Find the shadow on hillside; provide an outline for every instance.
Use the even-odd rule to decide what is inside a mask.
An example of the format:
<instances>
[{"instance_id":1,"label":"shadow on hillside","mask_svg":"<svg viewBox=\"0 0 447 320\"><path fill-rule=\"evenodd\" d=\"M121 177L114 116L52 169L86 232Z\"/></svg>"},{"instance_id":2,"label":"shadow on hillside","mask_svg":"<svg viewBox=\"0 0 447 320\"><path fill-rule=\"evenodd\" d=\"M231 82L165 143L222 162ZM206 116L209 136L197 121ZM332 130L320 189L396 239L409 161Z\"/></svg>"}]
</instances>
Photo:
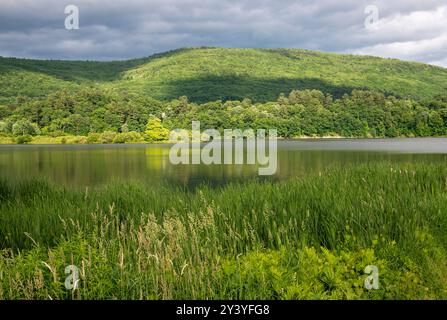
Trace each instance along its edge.
<instances>
[{"instance_id":1,"label":"shadow on hillside","mask_svg":"<svg viewBox=\"0 0 447 320\"><path fill-rule=\"evenodd\" d=\"M153 60L161 58L165 58L185 51L192 50L188 48L183 48L170 51L164 53L156 54L147 57L136 59L117 61L88 61L60 60L43 60L25 59L0 57L0 75L5 76L9 73L20 71L34 72L43 74L54 77L60 80L77 82L88 81L111 81L121 79L123 73L131 69L137 68L142 65L148 63Z\"/></svg>"},{"instance_id":2,"label":"shadow on hillside","mask_svg":"<svg viewBox=\"0 0 447 320\"><path fill-rule=\"evenodd\" d=\"M190 101L200 103L209 101L220 100L224 101L231 100L241 100L245 98L250 98L254 102L262 102L275 101L281 93L287 94L293 90L316 89L332 95L337 98L347 93L351 93L355 89L366 89L363 87L339 86L332 84L320 79L312 78L293 79L287 78L258 78L234 76L209 76L185 80L178 80L170 82L166 85L163 99L174 99L183 96L187 96Z\"/></svg>"}]
</instances>

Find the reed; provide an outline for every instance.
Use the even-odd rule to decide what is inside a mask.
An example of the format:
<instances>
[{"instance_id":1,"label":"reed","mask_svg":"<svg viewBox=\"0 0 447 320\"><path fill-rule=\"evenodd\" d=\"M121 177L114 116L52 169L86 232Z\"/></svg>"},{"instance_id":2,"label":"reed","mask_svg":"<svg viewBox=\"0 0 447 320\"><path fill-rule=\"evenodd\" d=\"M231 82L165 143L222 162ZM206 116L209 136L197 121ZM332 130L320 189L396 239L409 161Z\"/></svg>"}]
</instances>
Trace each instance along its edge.
<instances>
[{"instance_id":1,"label":"reed","mask_svg":"<svg viewBox=\"0 0 447 320\"><path fill-rule=\"evenodd\" d=\"M193 190L170 186L157 187L135 182L116 182L93 189L67 188L36 180L19 183L0 181L0 299L310 299L421 299L447 298L447 244L445 232L447 225L447 168L437 165L377 163L346 168L333 168L319 174L281 182L252 181L219 187L201 186ZM380 289L368 291L363 285L366 265L377 265L380 271ZM67 265L76 265L81 273L79 290L68 291L63 284L67 276L64 272Z\"/></svg>"}]
</instances>

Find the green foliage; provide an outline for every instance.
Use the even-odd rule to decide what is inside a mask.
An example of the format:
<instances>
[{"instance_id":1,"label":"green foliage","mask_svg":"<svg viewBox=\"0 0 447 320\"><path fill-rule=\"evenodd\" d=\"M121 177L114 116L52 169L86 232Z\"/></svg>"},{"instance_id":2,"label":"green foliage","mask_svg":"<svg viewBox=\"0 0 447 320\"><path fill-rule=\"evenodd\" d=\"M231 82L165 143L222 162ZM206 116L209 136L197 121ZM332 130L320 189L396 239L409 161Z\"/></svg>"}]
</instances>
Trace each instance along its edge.
<instances>
[{"instance_id":1,"label":"green foliage","mask_svg":"<svg viewBox=\"0 0 447 320\"><path fill-rule=\"evenodd\" d=\"M62 299L73 299L77 297L76 292L71 291L66 289L64 284L66 276L65 269L68 265L84 265L88 262L89 266L83 270L83 278L89 280L82 283L82 290L88 291L91 299L95 297L107 296L111 294L113 288L112 269L107 263L99 249L92 247L80 234L67 241L62 241L56 248L52 248L50 252L51 257L41 247L37 247L32 250L26 255L19 255L15 259L11 259L8 251L4 250L4 254L0 259L0 269L6 268L20 275L20 279L9 278L5 287L15 291L10 293L9 299L51 299L55 298ZM35 264L35 260L40 260L39 264Z\"/></svg>"},{"instance_id":2,"label":"green foliage","mask_svg":"<svg viewBox=\"0 0 447 320\"><path fill-rule=\"evenodd\" d=\"M87 143L91 144L98 143L100 142L101 138L101 134L97 133L90 133L87 137Z\"/></svg>"},{"instance_id":3,"label":"green foliage","mask_svg":"<svg viewBox=\"0 0 447 320\"><path fill-rule=\"evenodd\" d=\"M28 143L32 141L32 136L30 135L20 135L16 137L15 140L17 143L18 144L24 144Z\"/></svg>"},{"instance_id":4,"label":"green foliage","mask_svg":"<svg viewBox=\"0 0 447 320\"><path fill-rule=\"evenodd\" d=\"M101 134L100 143L105 144L109 144L113 143L115 138L116 138L117 134L116 132L110 131L106 131Z\"/></svg>"},{"instance_id":5,"label":"green foliage","mask_svg":"<svg viewBox=\"0 0 447 320\"><path fill-rule=\"evenodd\" d=\"M121 127L121 133L128 133L129 131L129 125L128 127L127 123L124 123Z\"/></svg>"},{"instance_id":6,"label":"green foliage","mask_svg":"<svg viewBox=\"0 0 447 320\"><path fill-rule=\"evenodd\" d=\"M86 190L55 186L45 181L30 181L19 183L0 182L0 244L3 249L0 253L0 299L263 299L445 299L447 295L446 271L447 249L446 183L447 169L441 165L399 164L380 163L339 169L328 169L323 173L277 183L256 181L216 188L203 186L191 192L168 186L158 186L130 182L113 184ZM64 289L65 267L72 264L81 268L81 288L73 293ZM368 291L363 285L367 264L379 267L379 289Z\"/></svg>"},{"instance_id":7,"label":"green foliage","mask_svg":"<svg viewBox=\"0 0 447 320\"><path fill-rule=\"evenodd\" d=\"M429 283L423 279L422 270L413 264L405 266L395 265L385 260L377 258L377 254L373 248L363 249L356 251L332 251L324 248L304 247L303 249L292 251L285 248L275 251L270 250L265 252L254 251L235 259L225 259L220 270L221 283L223 284L222 297L231 296L240 299L285 299L289 300L316 299L403 299L429 299L433 297L428 287ZM367 290L363 284L366 278L364 268L369 265L375 265L379 271L379 288L375 290ZM382 250L394 249L395 244L389 242Z\"/></svg>"},{"instance_id":8,"label":"green foliage","mask_svg":"<svg viewBox=\"0 0 447 320\"><path fill-rule=\"evenodd\" d=\"M64 131L64 132L68 132L77 135L87 135L90 131L90 119L87 117L82 116L78 114L73 114L62 120L60 124Z\"/></svg>"},{"instance_id":9,"label":"green foliage","mask_svg":"<svg viewBox=\"0 0 447 320\"><path fill-rule=\"evenodd\" d=\"M12 133L12 129L14 122L13 123L12 119L9 119L5 121L0 121L0 133L6 134L10 134Z\"/></svg>"},{"instance_id":10,"label":"green foliage","mask_svg":"<svg viewBox=\"0 0 447 320\"><path fill-rule=\"evenodd\" d=\"M133 143L140 142L144 140L141 134L140 133L131 131L132 132L118 133L116 136L113 141L113 143L117 143L121 144L126 143Z\"/></svg>"},{"instance_id":11,"label":"green foliage","mask_svg":"<svg viewBox=\"0 0 447 320\"><path fill-rule=\"evenodd\" d=\"M6 118L11 115L12 112L11 111L8 107L4 105L0 105L0 120Z\"/></svg>"},{"instance_id":12,"label":"green foliage","mask_svg":"<svg viewBox=\"0 0 447 320\"><path fill-rule=\"evenodd\" d=\"M7 123L3 121L0 121L0 133L4 134L8 133Z\"/></svg>"},{"instance_id":13,"label":"green foliage","mask_svg":"<svg viewBox=\"0 0 447 320\"><path fill-rule=\"evenodd\" d=\"M0 58L0 103L14 101L20 96L31 98L43 97L62 89L74 91L97 89L123 95L137 96L144 99L151 97L165 101L184 96L195 102L241 100L248 97L257 102L275 101L281 92L289 92L295 89L315 89L339 97L356 89L370 89L404 98L429 99L445 92L446 69L424 64L372 57L324 53L295 49L237 49L215 48L192 48L178 50L141 59L109 62L77 61L49 61L7 58ZM3 112L0 106L0 119Z\"/></svg>"},{"instance_id":14,"label":"green foliage","mask_svg":"<svg viewBox=\"0 0 447 320\"><path fill-rule=\"evenodd\" d=\"M126 143L126 135L121 133L118 133L113 140L113 143L118 144L122 144Z\"/></svg>"},{"instance_id":15,"label":"green foliage","mask_svg":"<svg viewBox=\"0 0 447 320\"><path fill-rule=\"evenodd\" d=\"M12 125L12 134L15 136L20 136L29 135L31 136L36 135L40 133L40 131L37 125L27 120L19 120Z\"/></svg>"},{"instance_id":16,"label":"green foliage","mask_svg":"<svg viewBox=\"0 0 447 320\"><path fill-rule=\"evenodd\" d=\"M128 99L101 92L85 92L71 93L64 91L58 92L42 100L24 101L20 106L15 108L11 115L0 122L1 133L11 134L15 124L16 134L28 134L35 135L39 133L53 137L67 135L86 136L90 134L107 132L108 139L103 139L103 143L114 143L110 132L125 134L131 132L146 133L149 119L156 119L153 114L160 114L163 119L162 125L157 119L150 123L152 133L147 135L149 141L159 141L167 138L167 130L179 128L190 129L192 121L199 120L202 128L215 128L221 131L226 128L255 129L262 128L267 129L272 128L277 129L280 137L317 136L378 137L422 136L442 136L447 134L447 109L442 96L423 102L406 99L400 99L371 91L356 90L337 99L318 90L292 90L288 96L283 95L274 102L253 104L250 100L224 102L220 101L208 102L200 105L191 102L185 97L165 103L144 99ZM90 137L91 143L95 143L102 139ZM125 136L118 136L117 142L126 140Z\"/></svg>"},{"instance_id":17,"label":"green foliage","mask_svg":"<svg viewBox=\"0 0 447 320\"><path fill-rule=\"evenodd\" d=\"M0 84L6 80L3 94L9 97L0 106L0 132L9 135L36 135L40 133L53 137L66 135L85 136L96 133L104 134L104 138L87 138L87 142L117 143L134 142L134 138L118 135L133 132L143 133L150 142L167 139L166 130L180 128L189 129L193 120L201 121L202 128L215 128L221 131L226 128L276 129L281 137L290 138L302 136L389 137L438 136L447 135L447 106L444 81L446 76L446 69L426 65L379 58L336 55L297 50L222 49L201 48L176 51L146 59L110 63L47 61L40 61L0 58ZM34 82L36 92L28 92L28 87L15 86L16 77L23 71L29 77L46 74ZM147 129L148 119L162 119L162 126L155 122ZM112 68L91 74L95 68ZM159 98L164 102L157 101L147 95ZM57 76L58 82L47 80ZM64 76L62 70L70 71Z\"/></svg>"},{"instance_id":18,"label":"green foliage","mask_svg":"<svg viewBox=\"0 0 447 320\"><path fill-rule=\"evenodd\" d=\"M152 142L159 141L165 141L169 139L169 130L164 127L160 119L159 118L151 117L148 121L145 132L147 140Z\"/></svg>"},{"instance_id":19,"label":"green foliage","mask_svg":"<svg viewBox=\"0 0 447 320\"><path fill-rule=\"evenodd\" d=\"M87 142L87 137L83 136L74 136L72 142L72 143L77 144L86 144Z\"/></svg>"}]
</instances>

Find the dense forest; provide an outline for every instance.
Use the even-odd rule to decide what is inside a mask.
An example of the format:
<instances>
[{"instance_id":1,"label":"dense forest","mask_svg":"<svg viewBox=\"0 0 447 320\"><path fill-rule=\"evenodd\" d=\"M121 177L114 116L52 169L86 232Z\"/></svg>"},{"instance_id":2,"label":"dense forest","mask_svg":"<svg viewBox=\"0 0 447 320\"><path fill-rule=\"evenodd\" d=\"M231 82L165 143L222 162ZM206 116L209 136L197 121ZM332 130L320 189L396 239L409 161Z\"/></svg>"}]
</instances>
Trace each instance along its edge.
<instances>
[{"instance_id":1,"label":"dense forest","mask_svg":"<svg viewBox=\"0 0 447 320\"><path fill-rule=\"evenodd\" d=\"M39 142L32 136L61 138L55 142L96 143L118 143L166 140L170 128L190 128L192 120L201 120L201 128L253 128L276 128L281 137L289 138L306 136L383 137L438 136L447 134L447 69L418 63L364 56L333 54L294 49L252 49L188 48L128 61L98 62L94 61L51 61L5 58L0 59L0 142Z\"/></svg>"},{"instance_id":2,"label":"dense forest","mask_svg":"<svg viewBox=\"0 0 447 320\"><path fill-rule=\"evenodd\" d=\"M0 104L12 103L20 95L32 98L43 98L61 89L76 90L93 87L123 95L151 97L161 101L169 101L186 95L193 102L202 103L219 100L241 100L248 98L257 103L275 101L279 95L297 89L316 89L338 98L356 89L377 91L400 98L429 99L447 91L447 69L426 64L366 56L326 53L297 49L192 48L184 48L135 60L102 62L94 61L67 61L0 58Z\"/></svg>"},{"instance_id":3,"label":"dense forest","mask_svg":"<svg viewBox=\"0 0 447 320\"><path fill-rule=\"evenodd\" d=\"M201 121L202 130L209 128L238 128L242 129L275 128L281 137L289 138L307 136L318 137L329 136L362 137L438 136L447 135L447 95L421 102L410 99L401 99L374 91L356 90L337 99L318 90L294 90L287 95L281 94L275 102L254 103L249 99L238 101L217 101L200 104L191 102L184 96L168 102L162 102L146 97L125 96L94 89L86 89L73 92L62 90L52 94L43 99L34 99L21 97L14 103L0 106L0 133L21 140L25 137L39 135L57 136L74 135L84 137L76 142L103 143L122 143L129 142L166 140L168 136L168 129L182 128L186 129L191 128L191 121Z\"/></svg>"}]
</instances>

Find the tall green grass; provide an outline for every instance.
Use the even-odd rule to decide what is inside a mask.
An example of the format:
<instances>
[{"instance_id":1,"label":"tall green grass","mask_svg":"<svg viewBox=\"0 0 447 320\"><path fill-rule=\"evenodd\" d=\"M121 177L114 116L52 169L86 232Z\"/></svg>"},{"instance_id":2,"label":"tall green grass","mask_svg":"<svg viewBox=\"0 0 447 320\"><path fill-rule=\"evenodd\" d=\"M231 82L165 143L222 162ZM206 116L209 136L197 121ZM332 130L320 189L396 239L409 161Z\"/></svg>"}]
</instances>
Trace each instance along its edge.
<instances>
[{"instance_id":1,"label":"tall green grass","mask_svg":"<svg viewBox=\"0 0 447 320\"><path fill-rule=\"evenodd\" d=\"M340 169L332 169L317 175L276 183L255 181L216 188L204 186L191 191L169 186L155 187L139 183L113 183L102 187L84 190L63 188L44 181L32 181L16 184L4 181L0 183L0 266L0 299L64 299L71 298L94 299L213 299L217 298L304 299L364 299L447 298L447 243L445 233L447 226L447 168L439 165L426 166L381 163ZM369 291L363 287L366 265L378 265L380 272L380 289ZM76 265L81 271L80 289L73 291L66 290L64 286L66 265Z\"/></svg>"}]
</instances>

